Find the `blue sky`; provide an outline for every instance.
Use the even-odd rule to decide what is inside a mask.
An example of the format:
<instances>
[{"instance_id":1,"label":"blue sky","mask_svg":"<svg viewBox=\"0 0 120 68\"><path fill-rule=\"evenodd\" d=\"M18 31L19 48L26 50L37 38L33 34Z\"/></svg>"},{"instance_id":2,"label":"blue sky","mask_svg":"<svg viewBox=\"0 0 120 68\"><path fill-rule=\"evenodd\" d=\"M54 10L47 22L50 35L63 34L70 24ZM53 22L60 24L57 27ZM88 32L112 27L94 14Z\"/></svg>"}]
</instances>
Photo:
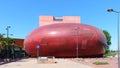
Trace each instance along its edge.
<instances>
[{"instance_id":1,"label":"blue sky","mask_svg":"<svg viewBox=\"0 0 120 68\"><path fill-rule=\"evenodd\" d=\"M36 28L38 28L38 26L39 16L44 15L49 15L57 17L68 16L80 16L81 18L81 23L88 24L96 27L100 29L104 29L106 30L111 34L112 38L112 44L110 48L110 49L115 50L117 50L117 15L114 13L109 13L106 11L108 8L112 8L117 11L120 11L120 0L0 0L0 33L5 33L6 35L6 26L10 25L11 26L10 30L10 34L12 34L14 35L9 37L18 38L25 38L28 34L29 33Z\"/></svg>"}]
</instances>

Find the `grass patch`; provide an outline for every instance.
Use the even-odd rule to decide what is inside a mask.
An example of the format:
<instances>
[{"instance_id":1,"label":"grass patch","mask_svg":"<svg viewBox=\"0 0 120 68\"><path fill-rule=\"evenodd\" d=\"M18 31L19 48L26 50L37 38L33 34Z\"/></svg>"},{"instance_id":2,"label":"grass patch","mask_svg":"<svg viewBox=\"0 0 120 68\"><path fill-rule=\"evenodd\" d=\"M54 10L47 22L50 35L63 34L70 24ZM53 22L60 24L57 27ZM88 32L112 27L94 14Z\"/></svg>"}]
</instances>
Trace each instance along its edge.
<instances>
[{"instance_id":1,"label":"grass patch","mask_svg":"<svg viewBox=\"0 0 120 68\"><path fill-rule=\"evenodd\" d=\"M93 62L93 64L98 65L106 65L110 63L106 62Z\"/></svg>"},{"instance_id":2,"label":"grass patch","mask_svg":"<svg viewBox=\"0 0 120 68\"><path fill-rule=\"evenodd\" d=\"M78 60L81 62L82 62L86 61L83 59Z\"/></svg>"}]
</instances>

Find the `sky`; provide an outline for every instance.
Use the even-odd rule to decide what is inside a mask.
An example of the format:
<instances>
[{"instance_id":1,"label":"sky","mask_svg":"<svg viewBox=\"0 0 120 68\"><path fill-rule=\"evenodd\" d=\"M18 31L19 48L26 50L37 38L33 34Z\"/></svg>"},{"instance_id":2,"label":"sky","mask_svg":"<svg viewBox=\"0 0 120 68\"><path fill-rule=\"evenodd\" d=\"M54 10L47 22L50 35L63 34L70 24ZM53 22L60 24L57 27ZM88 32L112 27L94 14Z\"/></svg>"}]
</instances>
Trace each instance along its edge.
<instances>
[{"instance_id":1,"label":"sky","mask_svg":"<svg viewBox=\"0 0 120 68\"><path fill-rule=\"evenodd\" d=\"M28 34L29 33L33 30L39 27L39 23L38 25L39 20L39 16L44 16L42 15L49 16L61 17L64 16L80 16L81 20L81 23L91 25L96 27L102 30L107 30L110 34L112 36L111 41L112 43L110 49L112 50L116 50L118 49L117 40L118 39L117 34L117 14L115 13L111 13L107 12L108 7L109 8L112 8L117 11L120 11L120 0L0 0L0 33L6 34L6 28L7 26L11 26L11 28L9 30L9 34L13 34L14 35L9 35L10 37L15 38L20 38L25 39Z\"/></svg>"}]
</instances>

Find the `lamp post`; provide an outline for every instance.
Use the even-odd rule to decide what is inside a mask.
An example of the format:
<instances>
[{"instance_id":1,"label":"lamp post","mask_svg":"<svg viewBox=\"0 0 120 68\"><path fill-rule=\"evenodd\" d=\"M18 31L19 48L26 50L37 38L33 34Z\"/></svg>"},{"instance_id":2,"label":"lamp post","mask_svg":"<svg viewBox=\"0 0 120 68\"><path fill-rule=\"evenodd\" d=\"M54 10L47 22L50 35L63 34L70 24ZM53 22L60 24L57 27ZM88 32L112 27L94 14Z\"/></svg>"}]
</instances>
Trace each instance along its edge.
<instances>
[{"instance_id":1,"label":"lamp post","mask_svg":"<svg viewBox=\"0 0 120 68\"><path fill-rule=\"evenodd\" d=\"M8 44L9 46L8 42L9 41L7 41L6 50L6 61L8 59L10 54L9 53L9 49ZM7 33L7 39L9 38L9 30L10 26L8 26L6 27Z\"/></svg>"},{"instance_id":2,"label":"lamp post","mask_svg":"<svg viewBox=\"0 0 120 68\"><path fill-rule=\"evenodd\" d=\"M11 55L9 52L10 50L9 45L9 41L7 40L7 45L6 47L7 49L6 53L7 52L6 54L8 59ZM11 34L9 34L9 30L11 27L12 26L7 26L6 28L7 32L6 36L7 34L7 38L8 39L9 39L9 35L13 35Z\"/></svg>"},{"instance_id":3,"label":"lamp post","mask_svg":"<svg viewBox=\"0 0 120 68\"><path fill-rule=\"evenodd\" d=\"M40 45L36 45L37 53L37 62L39 62L39 55L40 51L39 53L40 47Z\"/></svg>"},{"instance_id":4,"label":"lamp post","mask_svg":"<svg viewBox=\"0 0 120 68\"><path fill-rule=\"evenodd\" d=\"M36 46L37 50L37 56L39 59L39 53L40 45L38 45Z\"/></svg>"},{"instance_id":5,"label":"lamp post","mask_svg":"<svg viewBox=\"0 0 120 68\"><path fill-rule=\"evenodd\" d=\"M9 26L8 25L6 29L7 31L7 38L9 38L9 28L12 28Z\"/></svg>"},{"instance_id":6,"label":"lamp post","mask_svg":"<svg viewBox=\"0 0 120 68\"><path fill-rule=\"evenodd\" d=\"M111 9L106 10L109 12L113 12L117 14L117 25L118 37L118 67L120 67L120 52L119 39L119 15L120 11L116 11L110 8Z\"/></svg>"},{"instance_id":7,"label":"lamp post","mask_svg":"<svg viewBox=\"0 0 120 68\"><path fill-rule=\"evenodd\" d=\"M77 60L79 56L78 53L78 49L79 51L78 46L78 35L79 27L75 27L76 35L76 56Z\"/></svg>"}]
</instances>

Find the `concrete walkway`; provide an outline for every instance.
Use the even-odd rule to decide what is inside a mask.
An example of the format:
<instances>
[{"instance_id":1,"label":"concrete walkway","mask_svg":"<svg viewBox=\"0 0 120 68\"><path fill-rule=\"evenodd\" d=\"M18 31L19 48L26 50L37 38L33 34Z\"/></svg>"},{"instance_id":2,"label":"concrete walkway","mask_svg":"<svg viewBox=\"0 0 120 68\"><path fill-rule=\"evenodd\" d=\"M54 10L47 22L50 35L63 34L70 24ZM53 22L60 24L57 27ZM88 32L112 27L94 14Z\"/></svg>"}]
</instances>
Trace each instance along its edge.
<instances>
[{"instance_id":1,"label":"concrete walkway","mask_svg":"<svg viewBox=\"0 0 120 68\"><path fill-rule=\"evenodd\" d=\"M92 68L92 67L85 65L72 61L65 59L54 59L58 62L55 64L49 64L51 63L43 64L38 64L36 59L34 58L35 59L31 58L33 59L24 59L14 62L2 65L0 65L0 68Z\"/></svg>"}]
</instances>

